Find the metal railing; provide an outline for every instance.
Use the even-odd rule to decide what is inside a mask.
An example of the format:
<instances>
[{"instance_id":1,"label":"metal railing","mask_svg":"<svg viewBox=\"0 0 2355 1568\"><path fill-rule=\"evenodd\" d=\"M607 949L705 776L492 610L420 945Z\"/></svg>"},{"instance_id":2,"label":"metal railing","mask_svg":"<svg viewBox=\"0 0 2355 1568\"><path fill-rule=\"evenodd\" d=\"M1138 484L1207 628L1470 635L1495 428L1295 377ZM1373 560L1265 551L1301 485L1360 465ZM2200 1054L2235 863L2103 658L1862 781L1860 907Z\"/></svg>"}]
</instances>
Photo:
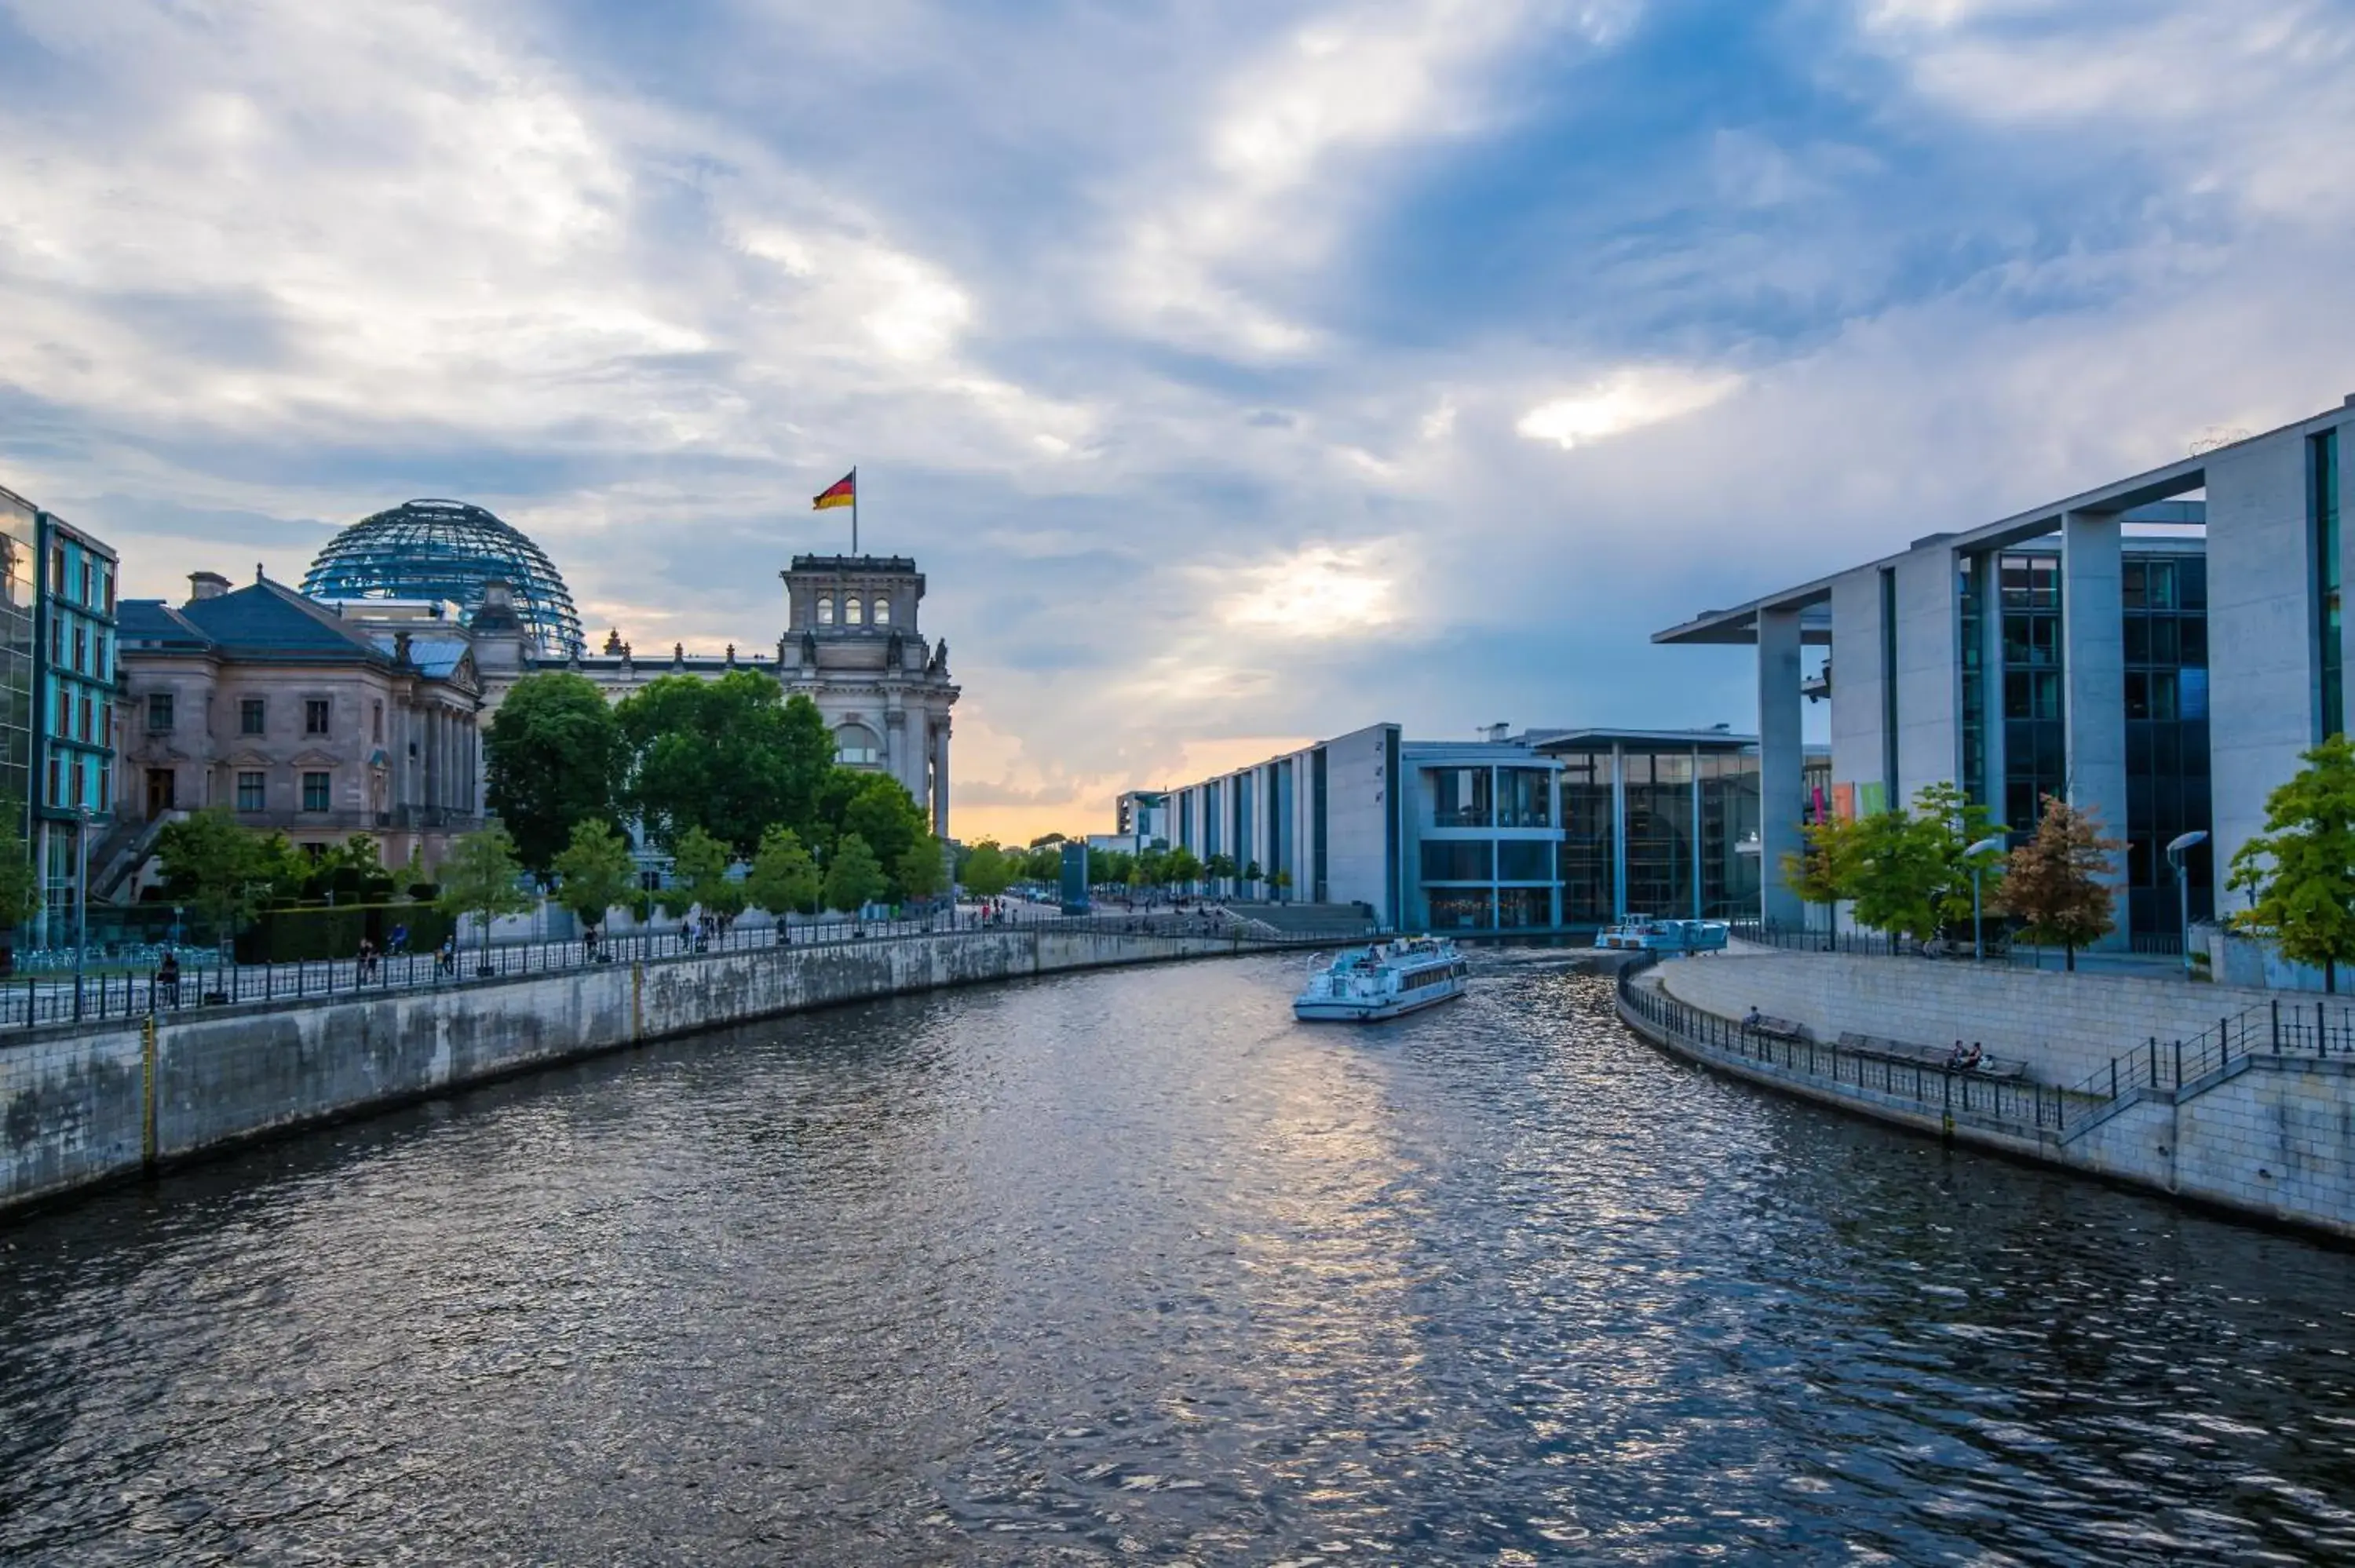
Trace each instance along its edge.
<instances>
[{"instance_id":1,"label":"metal railing","mask_svg":"<svg viewBox=\"0 0 2355 1568\"><path fill-rule=\"evenodd\" d=\"M155 972L30 977L0 985L0 1030L112 1021L253 1002L293 1002L482 983L613 964L656 963L790 948L880 943L947 936L969 938L1029 930L1170 939L1212 938L1241 948L1292 948L1369 939L1365 931L1278 931L1221 914L1176 913L986 919L975 912L946 912L888 920L845 919L793 924L789 927L741 926L723 930L639 931L587 944L580 939L464 945L449 957L432 952L258 964L206 962L213 954L184 951L176 983Z\"/></svg>"},{"instance_id":2,"label":"metal railing","mask_svg":"<svg viewBox=\"0 0 2355 1568\"><path fill-rule=\"evenodd\" d=\"M1622 968L1616 984L1623 1007L1705 1055L1731 1057L1777 1068L1838 1093L1854 1089L1917 1105L1924 1112L1994 1122L2029 1137L2049 1130L2058 1133L2083 1118L2091 1103L2083 1094L2024 1079L1992 1077L1971 1070L1910 1062L1810 1040L1770 1036L1678 1001L1659 989L1636 986L1633 978L1653 961L1647 957Z\"/></svg>"},{"instance_id":3,"label":"metal railing","mask_svg":"<svg viewBox=\"0 0 2355 1568\"><path fill-rule=\"evenodd\" d=\"M2141 1047L2119 1054L2076 1086L2079 1092L2115 1101L2146 1089L2177 1091L2224 1070L2236 1059L2251 1056L2355 1057L2355 1009L2318 1000L2310 1004L2273 999L2220 1017L2216 1025L2193 1036L2168 1041L2150 1035Z\"/></svg>"}]
</instances>

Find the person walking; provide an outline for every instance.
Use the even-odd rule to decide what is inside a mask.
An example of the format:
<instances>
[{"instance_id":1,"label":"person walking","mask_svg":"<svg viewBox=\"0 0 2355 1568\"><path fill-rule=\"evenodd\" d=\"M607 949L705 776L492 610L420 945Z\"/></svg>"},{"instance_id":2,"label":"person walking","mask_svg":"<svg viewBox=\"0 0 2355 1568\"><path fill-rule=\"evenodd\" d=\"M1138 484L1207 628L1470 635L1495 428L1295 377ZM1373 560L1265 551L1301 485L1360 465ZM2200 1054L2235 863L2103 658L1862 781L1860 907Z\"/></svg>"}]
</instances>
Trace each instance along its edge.
<instances>
[{"instance_id":1,"label":"person walking","mask_svg":"<svg viewBox=\"0 0 2355 1568\"><path fill-rule=\"evenodd\" d=\"M179 1001L180 968L176 953L167 949L164 955L156 973L156 983L161 1000L165 1007L177 1008Z\"/></svg>"},{"instance_id":2,"label":"person walking","mask_svg":"<svg viewBox=\"0 0 2355 1568\"><path fill-rule=\"evenodd\" d=\"M435 962L437 976L455 977L456 945L454 932L447 937L437 950Z\"/></svg>"}]
</instances>

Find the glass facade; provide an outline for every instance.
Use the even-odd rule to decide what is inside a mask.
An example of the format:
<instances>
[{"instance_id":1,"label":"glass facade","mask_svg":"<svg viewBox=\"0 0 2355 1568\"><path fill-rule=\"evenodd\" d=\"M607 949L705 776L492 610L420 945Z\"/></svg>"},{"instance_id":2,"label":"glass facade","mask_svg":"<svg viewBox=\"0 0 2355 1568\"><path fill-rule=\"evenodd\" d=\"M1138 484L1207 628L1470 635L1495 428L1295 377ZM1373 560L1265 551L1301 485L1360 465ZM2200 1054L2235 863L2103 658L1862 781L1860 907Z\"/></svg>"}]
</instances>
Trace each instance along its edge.
<instances>
[{"instance_id":1,"label":"glass facade","mask_svg":"<svg viewBox=\"0 0 2355 1568\"><path fill-rule=\"evenodd\" d=\"M2207 830L2211 825L2206 563L2200 556L2129 556L2122 567L2128 818L2126 830L2129 932L2146 935L2174 934L2180 921L2178 895L2163 847L2184 832ZM2203 843L2187 855L2190 916L2196 921L2212 913L2213 893L2209 848Z\"/></svg>"},{"instance_id":2,"label":"glass facade","mask_svg":"<svg viewBox=\"0 0 2355 1568\"><path fill-rule=\"evenodd\" d=\"M1626 909L1630 915L1686 916L1694 906L1695 840L1694 758L1689 748L1668 753L1626 749L1625 754Z\"/></svg>"},{"instance_id":3,"label":"glass facade","mask_svg":"<svg viewBox=\"0 0 2355 1568\"><path fill-rule=\"evenodd\" d=\"M2345 732L2340 573L2339 470L2337 429L2310 437L2310 483L2309 514L2313 578L2316 585L2316 662L2318 674L2317 734L2323 738Z\"/></svg>"},{"instance_id":4,"label":"glass facade","mask_svg":"<svg viewBox=\"0 0 2355 1568\"><path fill-rule=\"evenodd\" d=\"M5 491L0 491L0 829L30 842L29 811L33 797L36 718L38 530L37 509Z\"/></svg>"},{"instance_id":5,"label":"glass facade","mask_svg":"<svg viewBox=\"0 0 2355 1568\"><path fill-rule=\"evenodd\" d=\"M1587 749L1565 753L1560 779L1560 819L1564 829L1561 853L1561 874L1564 921L1575 923L1608 922L1615 906L1612 755L1606 745L1601 751Z\"/></svg>"},{"instance_id":6,"label":"glass facade","mask_svg":"<svg viewBox=\"0 0 2355 1568\"><path fill-rule=\"evenodd\" d=\"M1616 742L1599 736L1594 741L1554 751L1563 765L1558 789L1561 837L1559 871L1564 924L1606 924L1619 914L1732 918L1753 916L1759 894L1760 781L1757 751L1750 745L1625 737ZM1626 892L1619 898L1616 884L1624 850L1614 811L1614 767L1624 775L1626 830L1624 844Z\"/></svg>"},{"instance_id":7,"label":"glass facade","mask_svg":"<svg viewBox=\"0 0 2355 1568\"><path fill-rule=\"evenodd\" d=\"M1999 558L1998 571L2001 620L2001 672L2003 740L2003 782L1999 816L2014 832L2031 832L2041 816L2042 798L2065 792L2066 748L2062 707L2060 559L2056 554L2006 553Z\"/></svg>"},{"instance_id":8,"label":"glass facade","mask_svg":"<svg viewBox=\"0 0 2355 1568\"><path fill-rule=\"evenodd\" d=\"M74 844L86 815L101 833L112 819L113 787L113 694L116 683L117 561L112 552L51 514L37 514L34 744L37 765L32 777L31 829L41 844L48 940L52 946L69 942L80 855Z\"/></svg>"}]
</instances>

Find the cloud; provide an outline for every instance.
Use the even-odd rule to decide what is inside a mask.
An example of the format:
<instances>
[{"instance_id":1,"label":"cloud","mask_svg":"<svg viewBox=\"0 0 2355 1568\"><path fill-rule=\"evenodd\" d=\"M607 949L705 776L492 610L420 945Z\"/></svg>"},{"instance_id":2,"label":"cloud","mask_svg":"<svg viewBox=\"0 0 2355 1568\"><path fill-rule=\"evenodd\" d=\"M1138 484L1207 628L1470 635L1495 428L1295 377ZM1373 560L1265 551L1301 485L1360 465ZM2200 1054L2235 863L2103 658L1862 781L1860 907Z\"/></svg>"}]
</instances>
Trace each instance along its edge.
<instances>
[{"instance_id":1,"label":"cloud","mask_svg":"<svg viewBox=\"0 0 2355 1568\"><path fill-rule=\"evenodd\" d=\"M1730 374L1710 374L1668 367L1638 367L1615 372L1579 392L1550 399L1529 409L1514 426L1518 433L1532 440L1550 441L1569 450L1708 408L1732 395L1742 384L1740 376Z\"/></svg>"},{"instance_id":2,"label":"cloud","mask_svg":"<svg viewBox=\"0 0 2355 1568\"><path fill-rule=\"evenodd\" d=\"M174 594L197 567L295 576L330 528L412 495L454 493L493 507L554 554L589 619L647 647L772 646L784 557L847 539L806 497L858 462L864 545L915 554L930 577L922 626L955 647L960 831L1102 827L1120 788L1190 778L1383 717L1440 736L1489 722L1743 722L1739 658L1648 647L1645 634L1684 615L2176 455L2208 426L2268 427L2345 393L2355 212L2328 148L2355 143L2355 17L2325 0L2201 5L2147 0L1785 0L1700 8L1550 0L1166 0L1043 10L914 0L499 9L456 0L196 7L154 0L0 0L0 481L123 545L130 591Z\"/></svg>"}]
</instances>

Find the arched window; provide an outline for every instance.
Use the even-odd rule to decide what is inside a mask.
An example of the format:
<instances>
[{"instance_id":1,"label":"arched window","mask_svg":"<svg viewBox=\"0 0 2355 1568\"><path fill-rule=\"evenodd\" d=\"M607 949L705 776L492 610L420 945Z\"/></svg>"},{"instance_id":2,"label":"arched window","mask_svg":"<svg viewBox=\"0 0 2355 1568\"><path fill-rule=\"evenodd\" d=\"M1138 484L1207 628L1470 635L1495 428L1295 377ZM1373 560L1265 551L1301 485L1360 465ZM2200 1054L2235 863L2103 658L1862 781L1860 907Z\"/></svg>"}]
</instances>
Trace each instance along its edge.
<instances>
[{"instance_id":1,"label":"arched window","mask_svg":"<svg viewBox=\"0 0 2355 1568\"><path fill-rule=\"evenodd\" d=\"M858 721L847 721L836 729L835 736L837 746L837 761L847 767L876 766L884 760L880 737L871 729Z\"/></svg>"},{"instance_id":2,"label":"arched window","mask_svg":"<svg viewBox=\"0 0 2355 1568\"><path fill-rule=\"evenodd\" d=\"M872 624L879 626L886 626L890 624L890 606L888 599L879 597L873 600L872 609Z\"/></svg>"},{"instance_id":3,"label":"arched window","mask_svg":"<svg viewBox=\"0 0 2355 1568\"><path fill-rule=\"evenodd\" d=\"M816 610L817 625L826 626L833 624L834 619L834 602L831 597L822 596L816 600Z\"/></svg>"},{"instance_id":4,"label":"arched window","mask_svg":"<svg viewBox=\"0 0 2355 1568\"><path fill-rule=\"evenodd\" d=\"M862 601L855 596L846 598L844 603L845 624L855 626L861 624L862 617Z\"/></svg>"}]
</instances>

